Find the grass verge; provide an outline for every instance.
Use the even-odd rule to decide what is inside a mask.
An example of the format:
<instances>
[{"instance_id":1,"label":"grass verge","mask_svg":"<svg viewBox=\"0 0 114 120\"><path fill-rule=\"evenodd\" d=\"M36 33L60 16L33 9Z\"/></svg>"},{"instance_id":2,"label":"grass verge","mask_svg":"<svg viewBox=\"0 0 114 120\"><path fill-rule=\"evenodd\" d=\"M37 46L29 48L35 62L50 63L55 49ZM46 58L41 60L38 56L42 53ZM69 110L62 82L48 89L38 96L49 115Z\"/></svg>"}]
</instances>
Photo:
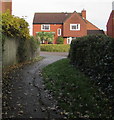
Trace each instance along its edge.
<instances>
[{"instance_id":1,"label":"grass verge","mask_svg":"<svg viewBox=\"0 0 114 120\"><path fill-rule=\"evenodd\" d=\"M45 67L42 72L43 73L44 81L44 82L46 86L53 94L55 98L56 99L58 100L58 104L63 110L64 108L64 113L61 113L67 115L68 118L107 118L111 118L112 116L112 106L111 108L110 102L102 91L96 86L94 86L89 78L82 73L71 65L69 63L69 59L63 59Z\"/></svg>"}]
</instances>

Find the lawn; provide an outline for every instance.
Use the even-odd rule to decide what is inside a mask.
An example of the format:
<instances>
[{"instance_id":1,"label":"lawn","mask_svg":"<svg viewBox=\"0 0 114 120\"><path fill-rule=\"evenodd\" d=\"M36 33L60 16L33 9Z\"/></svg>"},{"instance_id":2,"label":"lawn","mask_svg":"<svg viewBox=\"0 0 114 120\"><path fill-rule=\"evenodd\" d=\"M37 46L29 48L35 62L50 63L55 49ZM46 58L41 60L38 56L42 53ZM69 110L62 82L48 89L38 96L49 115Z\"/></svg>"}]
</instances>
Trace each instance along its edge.
<instances>
[{"instance_id":1,"label":"lawn","mask_svg":"<svg viewBox=\"0 0 114 120\"><path fill-rule=\"evenodd\" d=\"M110 118L112 117L112 108L110 104L110 102L102 91L96 86L92 83L89 77L85 75L81 72L75 68L70 64L69 63L69 59L63 59L45 67L42 72L43 73L44 81L45 84L48 90L49 89L53 94L54 98L58 100L58 104L64 111L65 112L61 114L64 114L69 118Z\"/></svg>"}]
</instances>

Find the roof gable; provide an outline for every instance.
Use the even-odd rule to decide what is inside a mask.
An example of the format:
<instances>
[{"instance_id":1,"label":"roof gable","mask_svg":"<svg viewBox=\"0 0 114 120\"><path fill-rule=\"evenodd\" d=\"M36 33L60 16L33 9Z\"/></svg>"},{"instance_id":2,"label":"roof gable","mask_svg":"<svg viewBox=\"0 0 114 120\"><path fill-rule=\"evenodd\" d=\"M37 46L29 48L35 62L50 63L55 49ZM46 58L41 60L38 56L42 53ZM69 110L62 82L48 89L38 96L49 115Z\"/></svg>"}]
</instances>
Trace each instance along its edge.
<instances>
[{"instance_id":1,"label":"roof gable","mask_svg":"<svg viewBox=\"0 0 114 120\"><path fill-rule=\"evenodd\" d=\"M81 14L78 14L75 10L68 18L64 20L64 23L68 21L70 18L71 20L73 16L78 16L76 17L84 22L86 22L81 16Z\"/></svg>"}]
</instances>

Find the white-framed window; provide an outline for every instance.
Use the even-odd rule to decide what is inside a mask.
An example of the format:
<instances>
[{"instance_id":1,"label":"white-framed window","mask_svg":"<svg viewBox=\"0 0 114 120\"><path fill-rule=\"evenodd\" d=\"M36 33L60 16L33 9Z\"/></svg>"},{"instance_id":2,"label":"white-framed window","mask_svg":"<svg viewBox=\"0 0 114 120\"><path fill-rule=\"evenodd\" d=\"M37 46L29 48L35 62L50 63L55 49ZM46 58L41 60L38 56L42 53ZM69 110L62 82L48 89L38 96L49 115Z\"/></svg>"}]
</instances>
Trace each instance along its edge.
<instances>
[{"instance_id":1,"label":"white-framed window","mask_svg":"<svg viewBox=\"0 0 114 120\"><path fill-rule=\"evenodd\" d=\"M41 26L41 30L50 30L50 25L48 24L42 24Z\"/></svg>"},{"instance_id":2,"label":"white-framed window","mask_svg":"<svg viewBox=\"0 0 114 120\"><path fill-rule=\"evenodd\" d=\"M58 36L61 36L61 29L59 28L58 27L57 32Z\"/></svg>"},{"instance_id":3,"label":"white-framed window","mask_svg":"<svg viewBox=\"0 0 114 120\"><path fill-rule=\"evenodd\" d=\"M80 24L70 24L70 30L77 31L81 30L80 29Z\"/></svg>"},{"instance_id":4,"label":"white-framed window","mask_svg":"<svg viewBox=\"0 0 114 120\"><path fill-rule=\"evenodd\" d=\"M72 38L73 37L68 37L67 40L67 44L71 44Z\"/></svg>"}]
</instances>

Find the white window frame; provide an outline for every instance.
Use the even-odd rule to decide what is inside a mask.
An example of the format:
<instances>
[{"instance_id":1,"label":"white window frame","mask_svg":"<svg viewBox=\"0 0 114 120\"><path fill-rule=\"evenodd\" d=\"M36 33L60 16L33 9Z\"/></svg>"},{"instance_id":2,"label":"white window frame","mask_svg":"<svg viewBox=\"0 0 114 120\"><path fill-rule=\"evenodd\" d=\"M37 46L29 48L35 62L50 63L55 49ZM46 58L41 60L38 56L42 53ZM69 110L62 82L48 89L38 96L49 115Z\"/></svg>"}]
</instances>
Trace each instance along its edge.
<instances>
[{"instance_id":1,"label":"white window frame","mask_svg":"<svg viewBox=\"0 0 114 120\"><path fill-rule=\"evenodd\" d=\"M61 36L61 28L58 28L57 31L58 36Z\"/></svg>"},{"instance_id":2,"label":"white window frame","mask_svg":"<svg viewBox=\"0 0 114 120\"><path fill-rule=\"evenodd\" d=\"M80 24L70 24L70 30L75 31L79 31L80 29ZM76 26L76 29L72 29L72 26Z\"/></svg>"},{"instance_id":3,"label":"white window frame","mask_svg":"<svg viewBox=\"0 0 114 120\"><path fill-rule=\"evenodd\" d=\"M71 44L72 38L73 37L68 37L67 40L67 44Z\"/></svg>"},{"instance_id":4,"label":"white window frame","mask_svg":"<svg viewBox=\"0 0 114 120\"><path fill-rule=\"evenodd\" d=\"M41 26L41 30L48 31L50 30L50 24L42 24ZM43 27L45 26L49 26L49 29L44 29Z\"/></svg>"}]
</instances>

